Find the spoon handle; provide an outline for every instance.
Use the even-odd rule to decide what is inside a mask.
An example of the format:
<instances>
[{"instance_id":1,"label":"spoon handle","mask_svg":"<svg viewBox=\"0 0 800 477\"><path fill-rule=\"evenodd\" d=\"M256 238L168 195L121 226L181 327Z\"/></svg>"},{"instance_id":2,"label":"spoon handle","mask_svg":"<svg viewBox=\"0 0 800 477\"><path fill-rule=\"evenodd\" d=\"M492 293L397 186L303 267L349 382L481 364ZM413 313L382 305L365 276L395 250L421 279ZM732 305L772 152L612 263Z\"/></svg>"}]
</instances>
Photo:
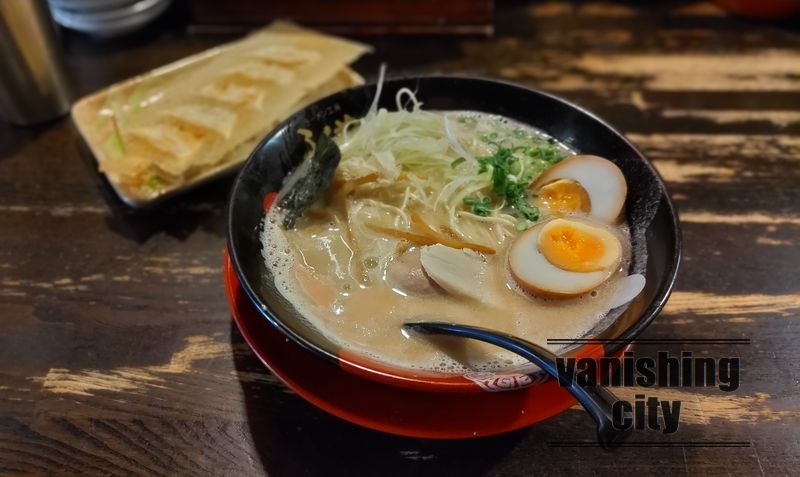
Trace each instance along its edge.
<instances>
[{"instance_id":1,"label":"spoon handle","mask_svg":"<svg viewBox=\"0 0 800 477\"><path fill-rule=\"evenodd\" d=\"M424 334L442 334L451 335L474 339L492 344L522 356L540 367L552 377L558 380L558 372L556 366L557 355L542 347L517 337L503 333L478 327L441 322L409 322L403 326ZM613 405L619 399L612 393L590 379L586 386L578 386L573 380L566 388L596 421L598 441L605 445L624 440L630 432L619 430L614 426L612 413Z\"/></svg>"}]
</instances>

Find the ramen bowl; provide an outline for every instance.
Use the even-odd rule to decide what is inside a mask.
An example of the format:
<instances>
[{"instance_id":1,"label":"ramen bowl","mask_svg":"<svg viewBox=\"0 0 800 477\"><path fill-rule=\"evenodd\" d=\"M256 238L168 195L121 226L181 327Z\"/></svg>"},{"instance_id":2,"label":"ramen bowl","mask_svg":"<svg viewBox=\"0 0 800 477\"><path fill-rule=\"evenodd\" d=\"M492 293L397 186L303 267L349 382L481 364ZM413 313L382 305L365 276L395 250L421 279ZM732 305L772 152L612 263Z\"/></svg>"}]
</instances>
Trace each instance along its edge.
<instances>
[{"instance_id":1,"label":"ramen bowl","mask_svg":"<svg viewBox=\"0 0 800 477\"><path fill-rule=\"evenodd\" d=\"M612 310L579 340L572 340L561 353L569 356L597 358L618 353L646 328L663 308L669 296L677 273L680 257L680 231L676 213L663 182L650 162L618 131L591 113L556 96L504 82L478 78L433 76L389 80L384 83L378 106L394 110L396 93L403 88L411 89L427 111L475 111L502 116L543 131L579 153L603 156L613 161L623 171L628 187L624 210L631 237L631 256L629 272L645 275L645 288L630 303ZM310 130L315 137L346 115L360 118L367 113L375 96L376 84L348 89L327 97L299 111L278 126L255 148L236 179L231 193L228 212L228 249L232 265L242 289L264 320L309 353L340 368L347 373L389 385L425 391L466 393L513 390L533 386L557 386L556 382L527 368L516 368L495 372L475 372L451 373L410 368L388 364L339 344L313 325L284 294L262 255L262 232L265 214L285 179L304 158L307 145L299 130Z\"/></svg>"}]
</instances>

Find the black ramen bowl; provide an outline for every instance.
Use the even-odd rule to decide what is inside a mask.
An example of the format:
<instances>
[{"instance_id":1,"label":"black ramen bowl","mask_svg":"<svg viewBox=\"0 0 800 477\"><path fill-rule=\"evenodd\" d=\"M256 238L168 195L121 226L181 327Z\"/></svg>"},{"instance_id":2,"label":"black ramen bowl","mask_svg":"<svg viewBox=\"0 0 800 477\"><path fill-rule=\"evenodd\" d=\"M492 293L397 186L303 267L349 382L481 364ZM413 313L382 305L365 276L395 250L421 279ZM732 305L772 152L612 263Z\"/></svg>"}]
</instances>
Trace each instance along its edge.
<instances>
[{"instance_id":1,"label":"black ramen bowl","mask_svg":"<svg viewBox=\"0 0 800 477\"><path fill-rule=\"evenodd\" d=\"M632 248L631 273L643 273L646 279L645 289L627 306L613 310L584 337L597 339L601 344L574 346L564 353L575 356L611 355L617 353L644 330L663 308L672 289L679 265L681 236L677 216L662 180L652 165L638 149L615 129L591 113L556 96L508 83L480 78L433 76L389 80L384 83L379 106L394 111L396 92L409 87L427 110L469 110L501 115L542 130L580 153L597 155L610 159L620 167L627 181L626 218L631 230ZM284 179L304 157L306 145L298 129L310 129L315 137L344 116L361 117L367 113L377 90L373 84L348 89L325 98L297 112L277 127L255 148L235 181L228 209L228 250L236 273L246 294L265 320L310 352L355 374L394 385L433 391L478 392L488 390L474 377L396 368L354 353L338 345L314 328L281 293L262 256L261 230L265 213L265 197L280 189ZM504 373L498 383L510 382L528 385L542 380L516 380Z\"/></svg>"}]
</instances>

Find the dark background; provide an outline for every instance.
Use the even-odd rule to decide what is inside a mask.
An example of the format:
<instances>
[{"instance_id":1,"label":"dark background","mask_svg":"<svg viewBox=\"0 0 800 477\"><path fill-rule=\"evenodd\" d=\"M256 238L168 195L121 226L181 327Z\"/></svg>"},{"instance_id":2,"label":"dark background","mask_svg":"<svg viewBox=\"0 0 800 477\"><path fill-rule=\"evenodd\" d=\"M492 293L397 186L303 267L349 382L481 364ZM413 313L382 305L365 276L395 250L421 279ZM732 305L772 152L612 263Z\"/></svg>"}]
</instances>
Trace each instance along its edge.
<instances>
[{"instance_id":1,"label":"dark background","mask_svg":"<svg viewBox=\"0 0 800 477\"><path fill-rule=\"evenodd\" d=\"M742 448L675 447L604 449L547 446L554 441L593 442L594 422L577 407L534 427L495 437L458 441L411 439L372 431L325 414L286 389L255 357L231 323L221 272L226 201L232 179L219 180L152 210L136 211L125 207L107 187L68 117L33 129L0 125L0 440L0 475L260 475L287 476L496 475L794 475L800 461L798 340L800 309L798 234L800 230L800 33L797 21L765 22L729 15L707 2L496 1L494 36L368 36L376 51L353 66L370 80L384 61L395 75L438 72L479 74L547 90L589 108L624 132L654 161L682 215L685 257L675 291L664 313L647 329L642 338L750 338L750 344L693 347L696 356L741 356L741 388L730 394L715 388L652 389L644 393L683 402L680 431L669 436L653 431L638 431L632 442L747 442ZM130 37L105 42L64 31L64 47L80 96L228 40L234 36L190 33L186 6L178 3L162 19ZM637 357L668 349L673 355L688 347L638 345ZM637 388L618 391L631 402Z\"/></svg>"}]
</instances>

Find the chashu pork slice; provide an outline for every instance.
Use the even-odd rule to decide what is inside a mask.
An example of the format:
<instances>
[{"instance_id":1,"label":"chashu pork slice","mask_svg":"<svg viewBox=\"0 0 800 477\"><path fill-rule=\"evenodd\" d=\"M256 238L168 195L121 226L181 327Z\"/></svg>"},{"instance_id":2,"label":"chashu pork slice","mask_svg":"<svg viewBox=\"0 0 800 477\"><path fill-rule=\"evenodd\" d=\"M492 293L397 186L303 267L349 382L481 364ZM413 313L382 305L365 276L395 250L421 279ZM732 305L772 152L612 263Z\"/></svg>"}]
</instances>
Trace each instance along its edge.
<instances>
[{"instance_id":1,"label":"chashu pork slice","mask_svg":"<svg viewBox=\"0 0 800 477\"><path fill-rule=\"evenodd\" d=\"M386 279L393 289L398 290L407 295L420 296L429 295L437 293L437 288L433 281L427 276L423 270L421 263L421 253L420 249L416 247L401 254L390 263L386 271Z\"/></svg>"},{"instance_id":2,"label":"chashu pork slice","mask_svg":"<svg viewBox=\"0 0 800 477\"><path fill-rule=\"evenodd\" d=\"M422 247L420 258L422 266L427 276L448 293L454 296L471 299L480 299L487 275L488 267L484 257L477 252L467 249L457 249L438 244Z\"/></svg>"}]
</instances>

